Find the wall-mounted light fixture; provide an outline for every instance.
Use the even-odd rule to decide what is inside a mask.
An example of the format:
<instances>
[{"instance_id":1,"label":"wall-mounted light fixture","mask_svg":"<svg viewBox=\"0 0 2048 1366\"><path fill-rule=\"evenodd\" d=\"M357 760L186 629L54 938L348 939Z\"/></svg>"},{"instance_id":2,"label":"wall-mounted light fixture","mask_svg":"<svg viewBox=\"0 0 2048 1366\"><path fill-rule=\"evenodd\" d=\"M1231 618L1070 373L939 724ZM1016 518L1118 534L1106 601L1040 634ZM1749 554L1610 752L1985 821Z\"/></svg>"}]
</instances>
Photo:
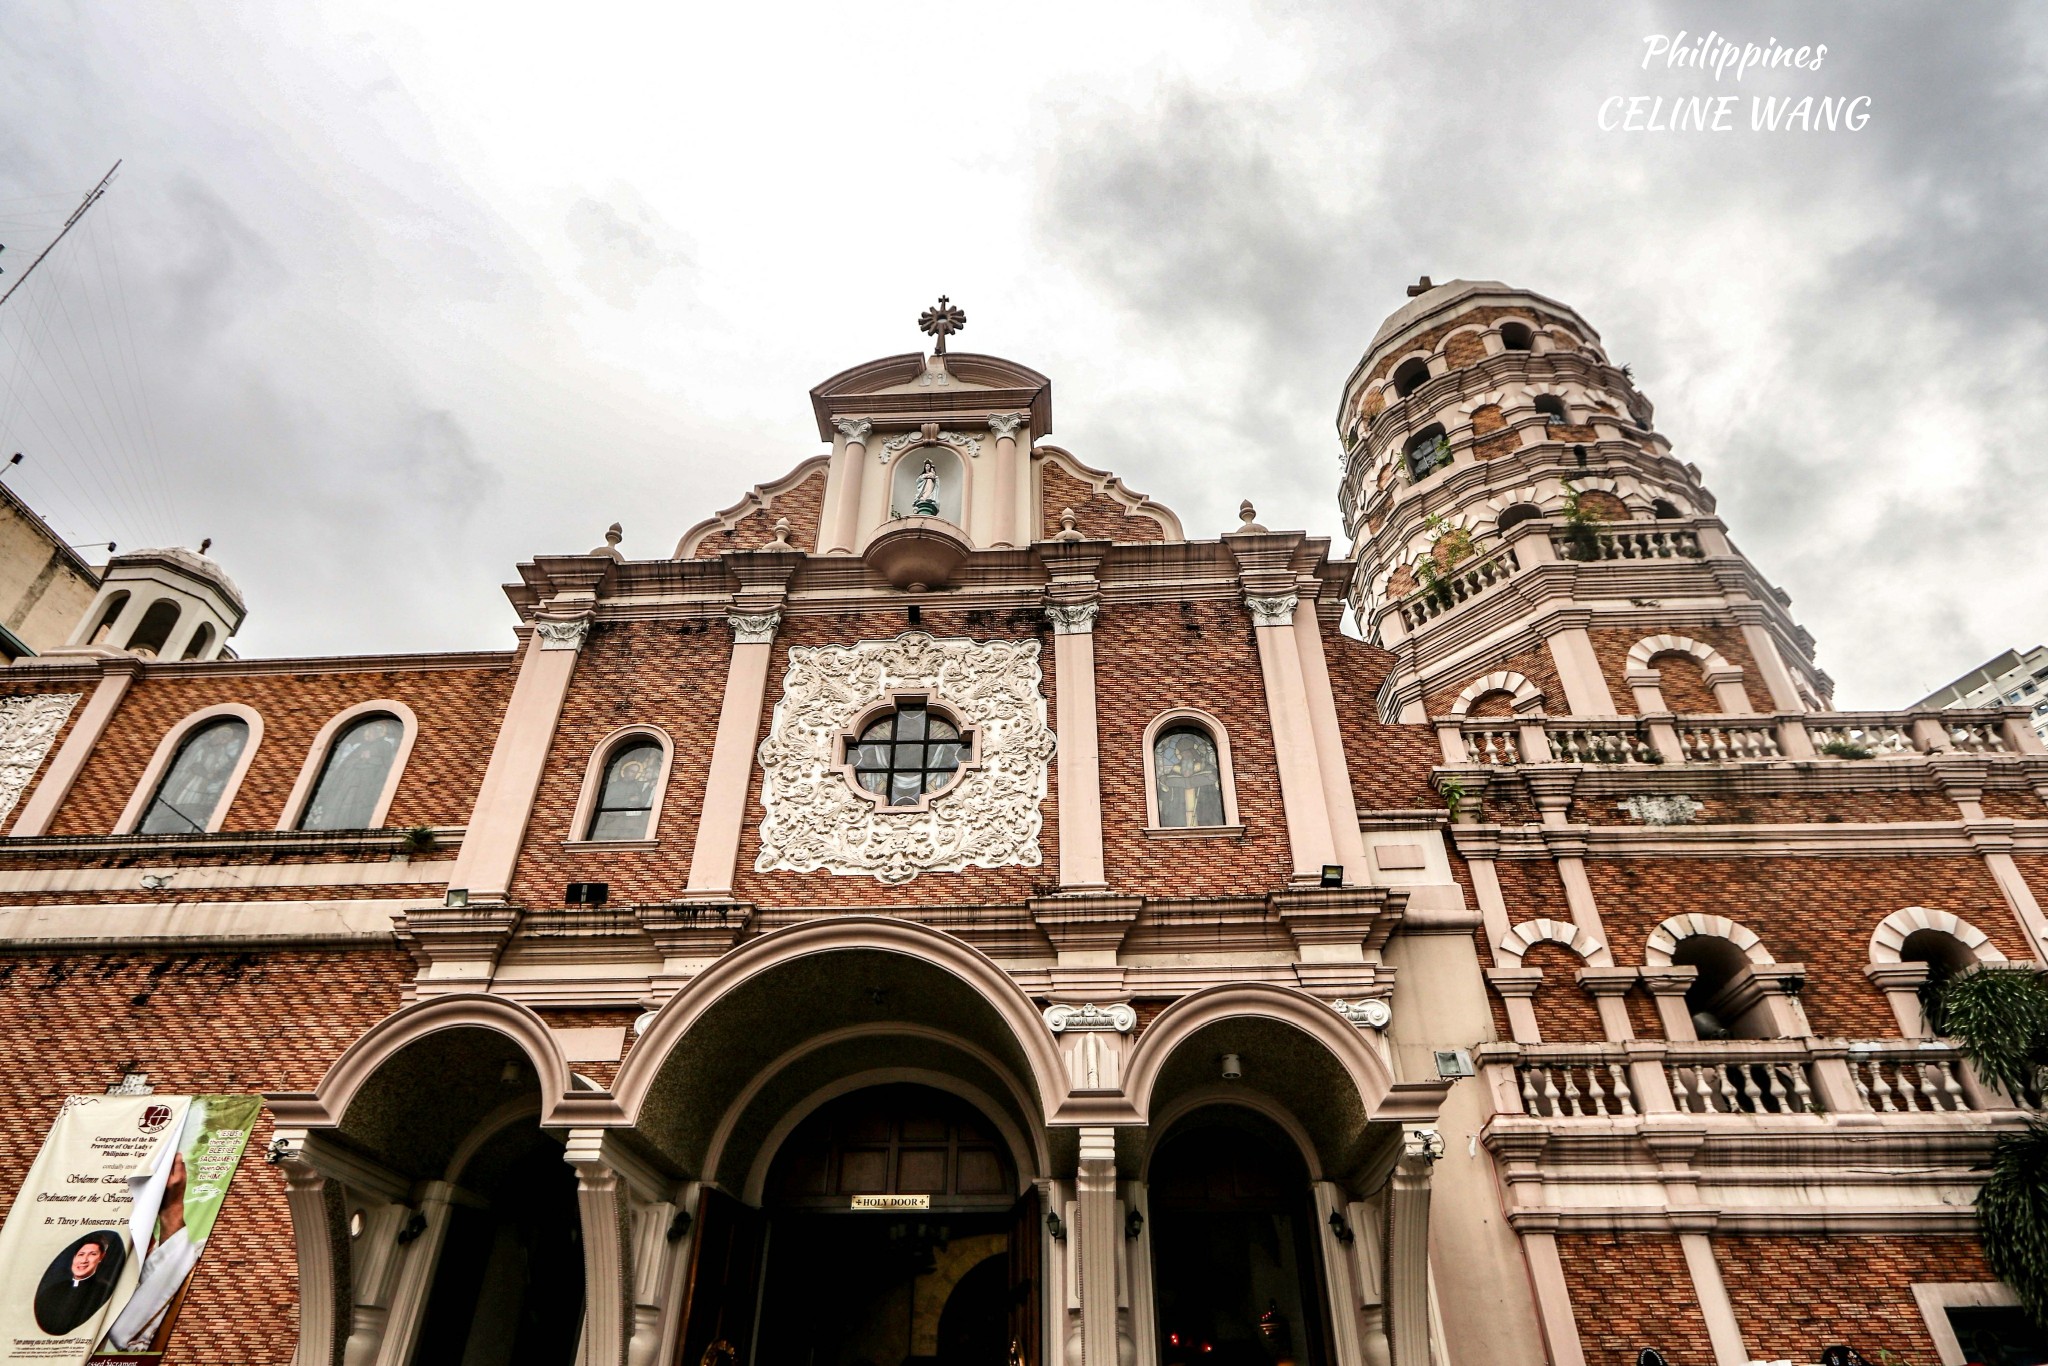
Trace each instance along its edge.
<instances>
[{"instance_id":1,"label":"wall-mounted light fixture","mask_svg":"<svg viewBox=\"0 0 2048 1366\"><path fill-rule=\"evenodd\" d=\"M1048 1211L1046 1218L1047 1229L1055 1241L1064 1241L1068 1232L1063 1221L1057 1212Z\"/></svg>"},{"instance_id":2,"label":"wall-mounted light fixture","mask_svg":"<svg viewBox=\"0 0 2048 1366\"><path fill-rule=\"evenodd\" d=\"M1355 1241L1355 1235L1345 1215L1340 1211L1334 1211L1329 1215L1328 1223L1334 1235L1340 1243L1348 1245Z\"/></svg>"},{"instance_id":3,"label":"wall-mounted light fixture","mask_svg":"<svg viewBox=\"0 0 2048 1366\"><path fill-rule=\"evenodd\" d=\"M1129 1240L1135 1240L1141 1235L1145 1221L1143 1212L1134 1208L1127 1210L1125 1221L1125 1237Z\"/></svg>"},{"instance_id":4,"label":"wall-mounted light fixture","mask_svg":"<svg viewBox=\"0 0 2048 1366\"><path fill-rule=\"evenodd\" d=\"M1320 879L1319 884L1321 888L1342 888L1344 881L1344 867L1340 864L1326 864L1321 866Z\"/></svg>"},{"instance_id":5,"label":"wall-mounted light fixture","mask_svg":"<svg viewBox=\"0 0 2048 1366\"><path fill-rule=\"evenodd\" d=\"M1242 1061L1240 1055L1233 1053L1225 1053L1220 1059L1222 1079L1226 1081L1236 1081L1241 1079L1243 1075Z\"/></svg>"},{"instance_id":6,"label":"wall-mounted light fixture","mask_svg":"<svg viewBox=\"0 0 2048 1366\"><path fill-rule=\"evenodd\" d=\"M469 894L468 889L449 887L446 892L444 907L453 909L466 908L468 904Z\"/></svg>"}]
</instances>

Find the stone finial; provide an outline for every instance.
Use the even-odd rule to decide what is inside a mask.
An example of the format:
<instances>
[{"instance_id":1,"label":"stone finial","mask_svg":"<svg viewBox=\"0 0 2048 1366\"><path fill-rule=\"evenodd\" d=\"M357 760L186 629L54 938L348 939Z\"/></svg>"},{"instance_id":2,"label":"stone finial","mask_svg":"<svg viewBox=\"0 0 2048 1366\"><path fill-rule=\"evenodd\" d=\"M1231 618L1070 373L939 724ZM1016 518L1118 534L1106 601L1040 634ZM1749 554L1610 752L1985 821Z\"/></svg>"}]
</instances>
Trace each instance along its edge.
<instances>
[{"instance_id":1,"label":"stone finial","mask_svg":"<svg viewBox=\"0 0 2048 1366\"><path fill-rule=\"evenodd\" d=\"M1256 512L1252 502L1248 499L1241 502L1238 512L1242 523L1233 534L1266 534L1268 529L1256 521Z\"/></svg>"},{"instance_id":2,"label":"stone finial","mask_svg":"<svg viewBox=\"0 0 2048 1366\"><path fill-rule=\"evenodd\" d=\"M1406 292L1407 296L1411 298L1419 297L1428 292L1434 287L1431 277L1425 274L1420 277L1418 283L1407 287Z\"/></svg>"},{"instance_id":3,"label":"stone finial","mask_svg":"<svg viewBox=\"0 0 2048 1366\"><path fill-rule=\"evenodd\" d=\"M1078 541L1086 538L1077 528L1075 511L1070 507L1062 509L1061 518L1061 531L1056 534L1053 539L1059 541Z\"/></svg>"},{"instance_id":4,"label":"stone finial","mask_svg":"<svg viewBox=\"0 0 2048 1366\"><path fill-rule=\"evenodd\" d=\"M788 551L796 549L788 540L788 534L791 528L788 518L782 517L777 519L774 525L774 538L762 548L771 551Z\"/></svg>"},{"instance_id":5,"label":"stone finial","mask_svg":"<svg viewBox=\"0 0 2048 1366\"><path fill-rule=\"evenodd\" d=\"M615 521L608 528L604 537L604 544L594 548L588 553L593 556L599 556L623 562L625 558L618 548L623 538L622 525Z\"/></svg>"},{"instance_id":6,"label":"stone finial","mask_svg":"<svg viewBox=\"0 0 2048 1366\"><path fill-rule=\"evenodd\" d=\"M213 542L211 537L203 538L198 549L198 553L203 556L208 552Z\"/></svg>"}]
</instances>

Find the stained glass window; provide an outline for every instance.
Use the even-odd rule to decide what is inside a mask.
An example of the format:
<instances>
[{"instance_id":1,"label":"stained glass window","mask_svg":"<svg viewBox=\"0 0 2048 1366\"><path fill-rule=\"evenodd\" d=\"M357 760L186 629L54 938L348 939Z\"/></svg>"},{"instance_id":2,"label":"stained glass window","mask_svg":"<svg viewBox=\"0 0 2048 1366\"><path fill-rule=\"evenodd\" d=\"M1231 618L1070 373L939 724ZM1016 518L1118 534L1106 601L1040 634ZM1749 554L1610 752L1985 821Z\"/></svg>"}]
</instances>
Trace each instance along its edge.
<instances>
[{"instance_id":1,"label":"stained glass window","mask_svg":"<svg viewBox=\"0 0 2048 1366\"><path fill-rule=\"evenodd\" d=\"M303 830L354 830L370 828L403 734L403 724L394 716L382 713L359 718L340 733L333 743L298 827Z\"/></svg>"},{"instance_id":2,"label":"stained glass window","mask_svg":"<svg viewBox=\"0 0 2048 1366\"><path fill-rule=\"evenodd\" d=\"M138 825L137 834L202 833L208 829L224 789L248 740L248 725L237 718L223 718L203 725L185 739Z\"/></svg>"},{"instance_id":3,"label":"stained glass window","mask_svg":"<svg viewBox=\"0 0 2048 1366\"><path fill-rule=\"evenodd\" d=\"M1159 822L1162 827L1220 826L1226 823L1217 746L1206 730L1196 726L1176 726L1158 736L1154 745L1155 791Z\"/></svg>"},{"instance_id":4,"label":"stained glass window","mask_svg":"<svg viewBox=\"0 0 2048 1366\"><path fill-rule=\"evenodd\" d=\"M944 788L970 754L971 742L953 722L920 704L907 703L867 726L848 746L848 757L860 786L892 806L915 805L924 795Z\"/></svg>"},{"instance_id":5,"label":"stained glass window","mask_svg":"<svg viewBox=\"0 0 2048 1366\"><path fill-rule=\"evenodd\" d=\"M596 807L587 836L591 840L638 840L648 838L655 791L662 772L663 750L655 740L640 738L626 741L607 762Z\"/></svg>"}]
</instances>

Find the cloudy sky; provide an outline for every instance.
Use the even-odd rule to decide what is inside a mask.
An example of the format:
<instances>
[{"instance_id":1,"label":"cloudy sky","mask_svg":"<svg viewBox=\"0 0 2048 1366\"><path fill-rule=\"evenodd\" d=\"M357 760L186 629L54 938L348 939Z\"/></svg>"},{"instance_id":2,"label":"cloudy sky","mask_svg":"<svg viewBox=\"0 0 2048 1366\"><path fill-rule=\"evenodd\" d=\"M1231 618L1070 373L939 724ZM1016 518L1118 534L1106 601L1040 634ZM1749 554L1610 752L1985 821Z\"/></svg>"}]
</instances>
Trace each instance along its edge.
<instances>
[{"instance_id":1,"label":"cloudy sky","mask_svg":"<svg viewBox=\"0 0 2048 1366\"><path fill-rule=\"evenodd\" d=\"M1792 595L1846 706L1900 705L2000 649L2048 640L2040 535L2048 422L2048 5L1433 4L475 5L17 5L0 33L0 264L7 284L118 157L115 187L0 313L0 450L28 456L7 479L73 541L214 543L251 603L245 655L505 647L513 617L498 588L530 554L586 550L616 518L634 557L663 556L691 523L818 450L805 390L850 363L916 348L915 314L944 291L970 313L962 347L1016 357L1054 378L1057 441L1178 510L1193 535L1220 533L1248 495L1266 522L1338 537L1334 413L1343 377L1416 276L1501 278L1575 303L1658 405L1658 426L1704 473L1739 544ZM1820 71L1726 77L1641 64L1648 36L1713 29L1746 42L1828 45ZM1739 131L1719 134L1602 131L1605 98L1739 94ZM1749 133L1751 95L1868 95L1870 122L1858 133Z\"/></svg>"}]
</instances>

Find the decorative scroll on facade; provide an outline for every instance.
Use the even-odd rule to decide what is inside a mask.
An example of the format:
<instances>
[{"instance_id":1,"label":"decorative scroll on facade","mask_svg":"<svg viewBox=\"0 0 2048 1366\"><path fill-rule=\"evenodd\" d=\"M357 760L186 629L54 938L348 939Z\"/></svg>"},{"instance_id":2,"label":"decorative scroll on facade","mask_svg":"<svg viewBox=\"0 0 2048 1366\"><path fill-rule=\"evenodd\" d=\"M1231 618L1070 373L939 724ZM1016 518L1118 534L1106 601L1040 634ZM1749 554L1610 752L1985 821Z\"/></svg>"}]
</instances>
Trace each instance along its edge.
<instances>
[{"instance_id":1,"label":"decorative scroll on facade","mask_svg":"<svg viewBox=\"0 0 2048 1366\"><path fill-rule=\"evenodd\" d=\"M13 810L81 696L76 693L36 695L0 698L0 819Z\"/></svg>"},{"instance_id":2,"label":"decorative scroll on facade","mask_svg":"<svg viewBox=\"0 0 2048 1366\"><path fill-rule=\"evenodd\" d=\"M755 869L870 875L885 883L904 883L922 872L957 871L968 867L1037 866L1043 861L1038 839L1055 738L1048 725L1037 641L942 640L916 631L891 640L791 649L784 689L758 753L763 769L761 844ZM853 787L840 767L842 741L861 714L893 695L919 692L952 711L978 737L977 763L922 810L879 807Z\"/></svg>"}]
</instances>

